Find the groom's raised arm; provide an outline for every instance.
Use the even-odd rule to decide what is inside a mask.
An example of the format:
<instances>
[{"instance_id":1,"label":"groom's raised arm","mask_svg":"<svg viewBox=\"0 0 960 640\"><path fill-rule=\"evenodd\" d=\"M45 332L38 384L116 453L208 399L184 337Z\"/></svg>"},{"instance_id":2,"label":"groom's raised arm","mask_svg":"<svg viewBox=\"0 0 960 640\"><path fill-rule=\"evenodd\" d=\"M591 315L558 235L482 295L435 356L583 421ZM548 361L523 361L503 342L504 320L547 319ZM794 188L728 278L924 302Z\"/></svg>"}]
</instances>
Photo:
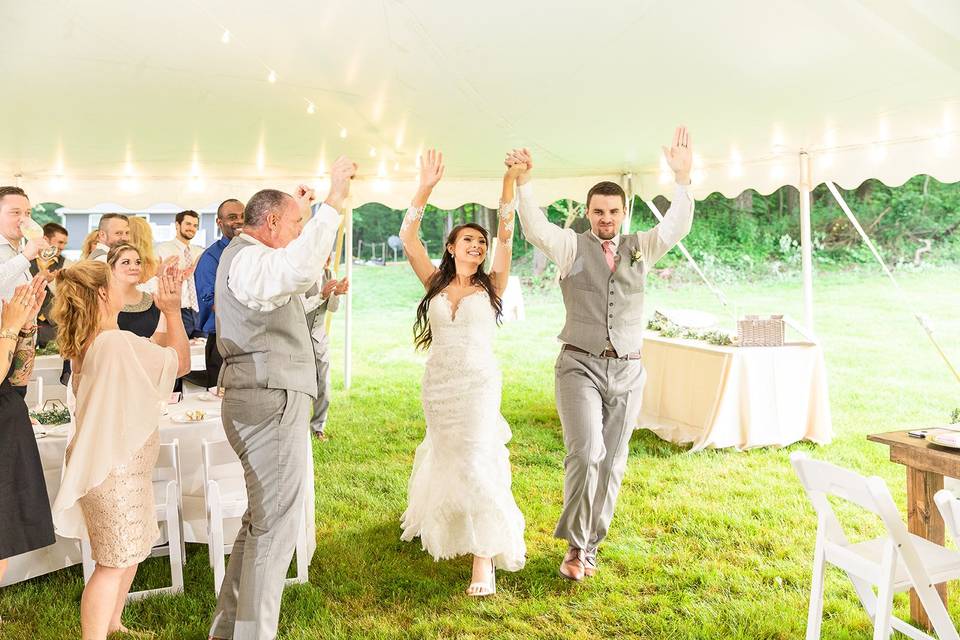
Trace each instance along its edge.
<instances>
[{"instance_id":1,"label":"groom's raised arm","mask_svg":"<svg viewBox=\"0 0 960 640\"><path fill-rule=\"evenodd\" d=\"M637 235L641 251L644 257L647 268L651 268L654 264L682 240L691 231L694 209L694 200L687 185L677 184L671 204L662 221L650 230L638 232Z\"/></svg>"},{"instance_id":2,"label":"groom's raised arm","mask_svg":"<svg viewBox=\"0 0 960 640\"><path fill-rule=\"evenodd\" d=\"M542 251L551 260L557 264L561 277L567 274L576 257L576 234L571 228L564 229L550 222L537 204L531 183L532 159L527 149L513 151L506 160L508 166L518 162L527 164L528 169L517 177L518 193L518 212L525 239Z\"/></svg>"},{"instance_id":3,"label":"groom's raised arm","mask_svg":"<svg viewBox=\"0 0 960 640\"><path fill-rule=\"evenodd\" d=\"M671 205L660 223L648 231L638 232L637 236L645 267L648 271L656 262L689 233L692 225L694 201L690 193L690 173L692 166L692 139L685 126L676 128L671 148L663 147L664 158L674 172L677 183Z\"/></svg>"}]
</instances>

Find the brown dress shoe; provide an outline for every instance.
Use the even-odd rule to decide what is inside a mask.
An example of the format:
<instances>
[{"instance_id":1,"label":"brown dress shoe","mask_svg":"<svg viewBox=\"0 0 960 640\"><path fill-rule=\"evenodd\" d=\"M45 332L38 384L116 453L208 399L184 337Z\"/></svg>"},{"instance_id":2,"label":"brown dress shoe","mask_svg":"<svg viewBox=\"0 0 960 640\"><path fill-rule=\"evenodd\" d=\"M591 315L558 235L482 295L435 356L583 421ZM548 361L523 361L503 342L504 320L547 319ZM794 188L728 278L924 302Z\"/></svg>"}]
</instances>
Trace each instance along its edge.
<instances>
[{"instance_id":1,"label":"brown dress shoe","mask_svg":"<svg viewBox=\"0 0 960 640\"><path fill-rule=\"evenodd\" d=\"M584 573L585 577L591 577L595 576L598 569L596 557L595 555L585 555L584 560Z\"/></svg>"},{"instance_id":2,"label":"brown dress shoe","mask_svg":"<svg viewBox=\"0 0 960 640\"><path fill-rule=\"evenodd\" d=\"M569 548L560 566L559 571L560 575L566 579L578 582L583 581L585 569L584 556L584 550L581 549Z\"/></svg>"}]
</instances>

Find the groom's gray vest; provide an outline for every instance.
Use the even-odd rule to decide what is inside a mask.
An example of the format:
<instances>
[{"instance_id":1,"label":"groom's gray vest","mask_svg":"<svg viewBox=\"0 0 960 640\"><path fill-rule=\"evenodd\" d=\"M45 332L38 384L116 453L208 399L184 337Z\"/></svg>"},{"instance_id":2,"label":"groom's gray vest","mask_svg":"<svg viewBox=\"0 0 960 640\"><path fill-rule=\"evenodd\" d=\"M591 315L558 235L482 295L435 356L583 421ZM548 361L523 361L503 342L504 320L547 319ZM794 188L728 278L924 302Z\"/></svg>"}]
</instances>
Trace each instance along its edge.
<instances>
[{"instance_id":1,"label":"groom's gray vest","mask_svg":"<svg viewBox=\"0 0 960 640\"><path fill-rule=\"evenodd\" d=\"M611 274L600 240L589 230L577 235L577 254L571 270L560 282L566 313L566 322L558 338L563 342L596 355L607 349L607 339L620 357L640 350L643 334L644 266L642 259L631 264L633 254L640 250L636 234L621 235L617 252L618 258L615 271Z\"/></svg>"},{"instance_id":2,"label":"groom's gray vest","mask_svg":"<svg viewBox=\"0 0 960 640\"><path fill-rule=\"evenodd\" d=\"M236 299L228 286L228 276L231 264L239 251L254 244L243 236L238 236L224 249L217 269L215 291L217 346L224 361L218 381L219 386L230 389L264 388L296 391L317 397L317 370L314 350L305 312L299 295L293 295L287 304L268 312L254 311Z\"/></svg>"}]
</instances>

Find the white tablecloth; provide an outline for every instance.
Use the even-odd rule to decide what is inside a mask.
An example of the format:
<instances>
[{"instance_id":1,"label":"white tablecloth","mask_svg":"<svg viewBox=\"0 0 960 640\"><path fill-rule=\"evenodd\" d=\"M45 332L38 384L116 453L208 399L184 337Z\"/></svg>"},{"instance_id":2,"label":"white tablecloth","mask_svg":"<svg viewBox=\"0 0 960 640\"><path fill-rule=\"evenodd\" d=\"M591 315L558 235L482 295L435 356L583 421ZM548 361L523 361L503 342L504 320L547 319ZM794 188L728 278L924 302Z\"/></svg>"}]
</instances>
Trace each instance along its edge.
<instances>
[{"instance_id":1,"label":"white tablecloth","mask_svg":"<svg viewBox=\"0 0 960 640\"><path fill-rule=\"evenodd\" d=\"M198 423L180 424L171 422L170 416L196 409L219 412L219 401L202 401L194 394L178 404L168 406L168 415L160 420L160 440L165 443L179 439L182 482L184 537L187 542L207 543L203 493L201 444L203 440L225 440L220 417ZM79 563L81 559L78 540L57 537L56 545L11 558L9 567L0 586L11 584ZM66 437L48 436L37 440L51 505L59 489ZM307 513L308 535L311 556L315 547L315 534L312 450L311 446L309 461ZM239 529L239 518L225 522L224 539L229 545ZM240 487L244 483L241 475L237 479Z\"/></svg>"},{"instance_id":2,"label":"white tablecloth","mask_svg":"<svg viewBox=\"0 0 960 640\"><path fill-rule=\"evenodd\" d=\"M782 347L721 347L698 341L663 338L649 333L644 340L642 355L647 375L639 426L650 429L663 439L678 443L692 443L694 449L733 447L740 449L765 446L783 446L805 439L824 445L832 439L832 430L826 374L822 351L819 346L807 343L786 345Z\"/></svg>"}]
</instances>

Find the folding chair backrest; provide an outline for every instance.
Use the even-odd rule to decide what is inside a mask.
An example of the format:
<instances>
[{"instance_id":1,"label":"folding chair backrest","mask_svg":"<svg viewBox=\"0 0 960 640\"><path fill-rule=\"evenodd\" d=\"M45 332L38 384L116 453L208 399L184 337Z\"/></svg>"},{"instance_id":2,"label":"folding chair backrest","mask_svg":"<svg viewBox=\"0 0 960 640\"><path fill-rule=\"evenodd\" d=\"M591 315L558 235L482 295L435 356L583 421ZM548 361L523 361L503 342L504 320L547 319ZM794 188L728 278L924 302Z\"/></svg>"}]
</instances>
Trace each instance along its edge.
<instances>
[{"instance_id":1,"label":"folding chair backrest","mask_svg":"<svg viewBox=\"0 0 960 640\"><path fill-rule=\"evenodd\" d=\"M32 410L42 401L41 394L42 382L34 379L28 381L26 391L25 402L29 409Z\"/></svg>"},{"instance_id":2,"label":"folding chair backrest","mask_svg":"<svg viewBox=\"0 0 960 640\"><path fill-rule=\"evenodd\" d=\"M829 543L842 547L848 544L827 496L832 495L849 501L877 515L883 523L888 534L912 579L918 582L929 581L916 547L885 483L881 478L874 476L869 478L827 462L811 459L801 452L795 452L789 457L817 512L820 520L825 526L824 533Z\"/></svg>"},{"instance_id":3,"label":"folding chair backrest","mask_svg":"<svg viewBox=\"0 0 960 640\"><path fill-rule=\"evenodd\" d=\"M811 459L804 454L798 452L791 455L791 462L802 484L813 502L818 514L825 508L832 510L825 498L830 495L844 499L883 518L884 507L878 499L877 490L889 497L889 492L882 480L878 478L867 478L855 472L824 461Z\"/></svg>"},{"instance_id":4,"label":"folding chair backrest","mask_svg":"<svg viewBox=\"0 0 960 640\"><path fill-rule=\"evenodd\" d=\"M163 482L176 481L181 487L181 474L179 456L179 441L176 439L169 443L164 443L160 444L158 458L154 469L153 478L154 482Z\"/></svg>"},{"instance_id":5,"label":"folding chair backrest","mask_svg":"<svg viewBox=\"0 0 960 640\"><path fill-rule=\"evenodd\" d=\"M235 477L243 475L241 464L229 442L225 440L211 441L203 440L202 445L203 477L205 487L209 481Z\"/></svg>"}]
</instances>

